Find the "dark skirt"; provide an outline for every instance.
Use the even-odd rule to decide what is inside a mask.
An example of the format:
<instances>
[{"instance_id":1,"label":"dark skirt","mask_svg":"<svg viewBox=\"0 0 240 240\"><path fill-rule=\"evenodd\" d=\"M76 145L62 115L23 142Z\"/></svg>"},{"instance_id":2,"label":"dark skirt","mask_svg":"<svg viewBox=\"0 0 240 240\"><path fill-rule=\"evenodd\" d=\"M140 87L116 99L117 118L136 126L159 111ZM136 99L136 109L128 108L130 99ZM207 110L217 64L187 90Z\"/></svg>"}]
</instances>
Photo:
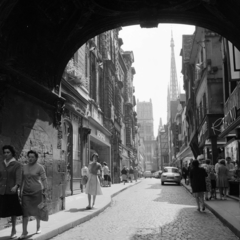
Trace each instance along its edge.
<instances>
[{"instance_id":1,"label":"dark skirt","mask_svg":"<svg viewBox=\"0 0 240 240\"><path fill-rule=\"evenodd\" d=\"M39 215L38 205L42 202L43 198L42 193L42 191L39 191L34 194L30 195L23 195L22 198L22 203L23 215L24 217L33 216L38 217Z\"/></svg>"},{"instance_id":2,"label":"dark skirt","mask_svg":"<svg viewBox=\"0 0 240 240\"><path fill-rule=\"evenodd\" d=\"M14 216L21 216L23 215L21 206L19 200L18 195L16 194L10 194L8 195L0 195L0 218L4 218Z\"/></svg>"},{"instance_id":3,"label":"dark skirt","mask_svg":"<svg viewBox=\"0 0 240 240\"><path fill-rule=\"evenodd\" d=\"M211 187L212 189L216 189L216 180L211 180Z\"/></svg>"}]
</instances>

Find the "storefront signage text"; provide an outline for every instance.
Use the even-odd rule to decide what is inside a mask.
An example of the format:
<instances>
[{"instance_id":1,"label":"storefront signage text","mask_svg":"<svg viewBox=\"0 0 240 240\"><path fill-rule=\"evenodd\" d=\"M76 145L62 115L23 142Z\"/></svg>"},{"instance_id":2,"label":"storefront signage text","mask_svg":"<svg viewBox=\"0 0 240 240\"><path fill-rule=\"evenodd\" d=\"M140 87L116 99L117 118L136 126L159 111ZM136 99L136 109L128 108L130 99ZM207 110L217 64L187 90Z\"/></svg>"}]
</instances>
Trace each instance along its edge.
<instances>
[{"instance_id":1,"label":"storefront signage text","mask_svg":"<svg viewBox=\"0 0 240 240\"><path fill-rule=\"evenodd\" d=\"M229 112L225 115L224 119L223 128L221 130L223 131L224 130L238 118L239 112L238 114L239 110L235 105L233 108L229 110Z\"/></svg>"},{"instance_id":2,"label":"storefront signage text","mask_svg":"<svg viewBox=\"0 0 240 240\"><path fill-rule=\"evenodd\" d=\"M98 130L97 131L97 137L101 140L105 142L106 141L106 137L103 133Z\"/></svg>"}]
</instances>

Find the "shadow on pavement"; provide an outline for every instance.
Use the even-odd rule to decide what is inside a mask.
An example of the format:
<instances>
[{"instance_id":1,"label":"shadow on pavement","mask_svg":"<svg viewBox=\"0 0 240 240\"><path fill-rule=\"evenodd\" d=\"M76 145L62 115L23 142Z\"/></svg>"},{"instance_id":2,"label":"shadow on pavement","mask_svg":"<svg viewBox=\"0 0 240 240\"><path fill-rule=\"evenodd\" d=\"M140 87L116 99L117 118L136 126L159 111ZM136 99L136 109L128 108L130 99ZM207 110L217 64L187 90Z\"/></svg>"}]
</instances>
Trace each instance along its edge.
<instances>
[{"instance_id":1,"label":"shadow on pavement","mask_svg":"<svg viewBox=\"0 0 240 240\"><path fill-rule=\"evenodd\" d=\"M79 208L80 209L76 208L72 208L64 212L68 212L75 213L77 212L90 211L94 209Z\"/></svg>"},{"instance_id":2,"label":"shadow on pavement","mask_svg":"<svg viewBox=\"0 0 240 240\"><path fill-rule=\"evenodd\" d=\"M208 212L203 213L196 210L196 208L190 207L184 207L174 216L172 216L172 222L171 220L162 225L159 221L159 227L151 228L146 228L136 229L133 235L128 239L133 240L168 240L172 239L197 240L216 239L221 240L236 240L238 239L228 228L224 227L222 223L211 214Z\"/></svg>"}]
</instances>

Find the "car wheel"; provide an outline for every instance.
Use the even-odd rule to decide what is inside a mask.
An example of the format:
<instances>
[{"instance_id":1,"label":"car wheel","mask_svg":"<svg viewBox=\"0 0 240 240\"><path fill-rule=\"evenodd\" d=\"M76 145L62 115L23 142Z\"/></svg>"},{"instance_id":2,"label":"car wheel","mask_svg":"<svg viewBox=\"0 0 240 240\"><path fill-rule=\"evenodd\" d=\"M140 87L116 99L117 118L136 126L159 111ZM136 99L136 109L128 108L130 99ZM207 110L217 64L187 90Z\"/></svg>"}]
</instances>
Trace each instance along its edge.
<instances>
[{"instance_id":1,"label":"car wheel","mask_svg":"<svg viewBox=\"0 0 240 240\"><path fill-rule=\"evenodd\" d=\"M161 182L161 185L164 185L164 182Z\"/></svg>"}]
</instances>

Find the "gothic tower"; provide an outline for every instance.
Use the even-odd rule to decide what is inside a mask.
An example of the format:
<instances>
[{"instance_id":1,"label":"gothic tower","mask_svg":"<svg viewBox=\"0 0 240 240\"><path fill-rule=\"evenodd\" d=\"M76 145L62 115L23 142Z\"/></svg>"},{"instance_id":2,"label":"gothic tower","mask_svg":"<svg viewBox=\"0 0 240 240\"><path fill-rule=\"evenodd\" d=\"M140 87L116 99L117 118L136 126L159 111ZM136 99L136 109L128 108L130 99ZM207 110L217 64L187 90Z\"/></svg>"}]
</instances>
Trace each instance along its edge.
<instances>
[{"instance_id":1,"label":"gothic tower","mask_svg":"<svg viewBox=\"0 0 240 240\"><path fill-rule=\"evenodd\" d=\"M171 45L170 43L171 51L171 64L170 81L170 101L172 101L177 100L179 93L178 94L179 89L178 88L178 83L176 67L175 58L174 45L175 47L172 33L171 31Z\"/></svg>"}]
</instances>

